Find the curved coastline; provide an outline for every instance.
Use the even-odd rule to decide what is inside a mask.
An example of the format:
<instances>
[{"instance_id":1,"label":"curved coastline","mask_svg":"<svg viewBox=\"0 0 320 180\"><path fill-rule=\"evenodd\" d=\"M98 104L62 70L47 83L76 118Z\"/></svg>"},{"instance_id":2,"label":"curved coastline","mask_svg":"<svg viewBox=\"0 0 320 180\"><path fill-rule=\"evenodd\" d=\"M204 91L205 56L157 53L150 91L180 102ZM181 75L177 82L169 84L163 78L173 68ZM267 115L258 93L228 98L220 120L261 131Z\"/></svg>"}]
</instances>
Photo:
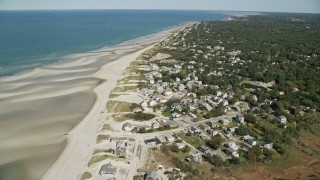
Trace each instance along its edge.
<instances>
[{"instance_id":1,"label":"curved coastline","mask_svg":"<svg viewBox=\"0 0 320 180\"><path fill-rule=\"evenodd\" d=\"M145 51L151 48L169 36L173 32L185 26L180 26L154 34L154 37L148 36L150 37L139 38L139 40L133 42L136 43L142 42L141 48L134 52L128 51L131 52L113 61L106 64L98 71L93 75L94 77L105 80L105 81L94 89L94 91L97 97L95 103L90 111L83 120L72 129L68 134L67 141L67 145L63 152L58 159L48 171L43 178L44 180L65 179L75 179L80 177L89 159L95 148L94 146L90 146L96 144L96 136L103 119L99 119L99 116L102 111L105 111L105 107L109 98L110 91L116 86L118 80L122 80L122 74L127 67L129 67L130 63ZM120 51L114 51L116 55ZM68 168L72 166L72 169Z\"/></svg>"},{"instance_id":2,"label":"curved coastline","mask_svg":"<svg viewBox=\"0 0 320 180\"><path fill-rule=\"evenodd\" d=\"M91 133L87 131L86 125L91 124L97 128L99 121L96 117L100 112L107 100L108 96L108 91L117 80L121 78L122 71L137 57L144 51L168 36L174 31L182 27L178 26L152 35L150 35L124 42L118 45L106 47L86 53L75 54L64 60L10 76L0 77L0 113L2 117L0 123L0 139L2 143L0 147L0 154L3 158L0 161L0 173L2 165L18 162L23 165L15 170L21 171L17 177L29 179L58 179L65 179L66 176L58 176L57 173L63 175L64 171L63 167L73 162L73 165L77 164L78 171L81 163L66 160L67 156L77 159L75 150L69 150L73 147L79 147L79 151L88 152L87 147L91 147L84 143L95 142L95 133L97 129L92 126ZM70 172L68 178L75 179L76 169L73 174ZM84 142L81 137L87 138ZM92 152L89 150L88 155Z\"/></svg>"}]
</instances>

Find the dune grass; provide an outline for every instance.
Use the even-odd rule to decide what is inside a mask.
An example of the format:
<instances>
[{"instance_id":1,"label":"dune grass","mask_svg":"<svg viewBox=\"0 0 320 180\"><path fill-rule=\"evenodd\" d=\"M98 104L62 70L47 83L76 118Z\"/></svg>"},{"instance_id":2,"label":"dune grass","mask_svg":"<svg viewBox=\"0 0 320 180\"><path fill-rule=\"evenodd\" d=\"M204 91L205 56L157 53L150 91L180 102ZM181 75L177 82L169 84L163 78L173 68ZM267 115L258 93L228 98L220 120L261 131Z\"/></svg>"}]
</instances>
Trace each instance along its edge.
<instances>
[{"instance_id":1,"label":"dune grass","mask_svg":"<svg viewBox=\"0 0 320 180\"><path fill-rule=\"evenodd\" d=\"M92 178L92 174L89 172L84 172L81 177L80 179L82 180L86 180Z\"/></svg>"},{"instance_id":2,"label":"dune grass","mask_svg":"<svg viewBox=\"0 0 320 180\"><path fill-rule=\"evenodd\" d=\"M110 137L110 135L101 134L97 136L96 143L98 144L104 141L109 139Z\"/></svg>"}]
</instances>

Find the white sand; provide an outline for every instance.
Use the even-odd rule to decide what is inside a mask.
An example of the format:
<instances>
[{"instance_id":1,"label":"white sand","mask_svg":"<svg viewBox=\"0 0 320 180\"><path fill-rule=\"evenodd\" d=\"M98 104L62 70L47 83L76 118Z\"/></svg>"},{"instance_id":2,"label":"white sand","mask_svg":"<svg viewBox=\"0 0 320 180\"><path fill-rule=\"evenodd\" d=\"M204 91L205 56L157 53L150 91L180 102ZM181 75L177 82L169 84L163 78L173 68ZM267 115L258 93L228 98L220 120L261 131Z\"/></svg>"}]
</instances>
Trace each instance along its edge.
<instances>
[{"instance_id":1,"label":"white sand","mask_svg":"<svg viewBox=\"0 0 320 180\"><path fill-rule=\"evenodd\" d=\"M124 70L129 66L131 62L137 58L142 53L146 50L152 48L154 44L136 52L122 57L115 61L109 63L105 65L96 73L93 76L97 78L107 80L93 90L97 94L97 99L92 109L87 115L73 130L68 133L68 145L62 154L53 166L48 171L43 178L48 180L65 179L76 179L80 177L85 170L88 162L95 148L97 134L99 127L101 124L99 116L105 108L109 96L112 89L117 85L117 81L122 79ZM170 30L149 41L151 42L158 42L169 35ZM141 101L136 95L128 95L133 102ZM130 51L130 47L115 51L115 53L122 53ZM122 100L126 95L118 97Z\"/></svg>"},{"instance_id":2,"label":"white sand","mask_svg":"<svg viewBox=\"0 0 320 180\"><path fill-rule=\"evenodd\" d=\"M16 161L21 161L25 169L21 172L16 169L16 173L25 174L27 179L57 179L62 180L77 179L83 172L89 159L93 152L98 130L101 123L99 117L100 113L104 110L111 90L115 87L118 80L122 79L122 74L126 67L144 51L170 34L174 30L166 31L136 40L130 41L113 47L109 47L94 51L82 54L71 55L68 60L39 68L12 76L0 78L0 139L1 143L0 150L0 167L8 163ZM139 97L131 97L134 102L139 101ZM125 98L123 95L118 98ZM49 168L54 163L50 170Z\"/></svg>"},{"instance_id":3,"label":"white sand","mask_svg":"<svg viewBox=\"0 0 320 180\"><path fill-rule=\"evenodd\" d=\"M98 97L93 107L87 116L69 133L68 140L68 144L65 150L56 163L52 166L43 179L53 180L60 179L74 179L80 176L82 172L84 172L88 159L92 154L94 150L94 146L89 146L95 144L96 140L97 130L99 126L99 115L108 100L108 97L111 91L116 85L118 80L122 79L122 74L126 67L143 52L147 49L153 47L151 46L144 49L129 55L122 57L116 61L114 61L103 66L101 70L94 75L94 76L102 79L106 79L107 81L99 86L94 90Z\"/></svg>"}]
</instances>

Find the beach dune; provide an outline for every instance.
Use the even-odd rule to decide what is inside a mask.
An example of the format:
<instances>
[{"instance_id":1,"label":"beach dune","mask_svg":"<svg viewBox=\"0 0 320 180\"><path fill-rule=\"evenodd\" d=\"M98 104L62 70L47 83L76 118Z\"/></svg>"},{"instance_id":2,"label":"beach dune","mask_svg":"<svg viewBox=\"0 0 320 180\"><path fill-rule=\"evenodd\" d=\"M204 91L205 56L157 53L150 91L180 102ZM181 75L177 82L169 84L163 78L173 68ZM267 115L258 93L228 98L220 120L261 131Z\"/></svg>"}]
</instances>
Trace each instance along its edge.
<instances>
[{"instance_id":1,"label":"beach dune","mask_svg":"<svg viewBox=\"0 0 320 180\"><path fill-rule=\"evenodd\" d=\"M129 64L145 50L169 35L174 30L170 30L123 43L113 47L109 47L86 53L69 56L66 60L12 76L0 78L0 179L76 179L86 162L86 158L91 154L90 143L95 143L96 132L99 124L97 116L105 106L107 100L111 90L121 78L122 73Z\"/></svg>"}]
</instances>

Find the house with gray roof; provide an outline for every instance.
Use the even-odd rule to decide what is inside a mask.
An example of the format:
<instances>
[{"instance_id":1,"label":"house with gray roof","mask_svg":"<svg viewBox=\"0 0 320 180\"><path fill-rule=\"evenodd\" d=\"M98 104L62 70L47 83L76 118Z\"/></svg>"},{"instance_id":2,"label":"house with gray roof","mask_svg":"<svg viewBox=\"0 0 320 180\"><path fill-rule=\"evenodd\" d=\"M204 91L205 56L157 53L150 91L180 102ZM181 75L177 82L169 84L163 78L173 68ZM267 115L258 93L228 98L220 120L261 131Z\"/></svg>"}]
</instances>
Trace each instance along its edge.
<instances>
[{"instance_id":1,"label":"house with gray roof","mask_svg":"<svg viewBox=\"0 0 320 180\"><path fill-rule=\"evenodd\" d=\"M112 165L113 164L110 163L106 164L102 165L102 166L99 172L100 175L108 174L112 174L112 175L116 174L117 170L117 168L112 166Z\"/></svg>"}]
</instances>

